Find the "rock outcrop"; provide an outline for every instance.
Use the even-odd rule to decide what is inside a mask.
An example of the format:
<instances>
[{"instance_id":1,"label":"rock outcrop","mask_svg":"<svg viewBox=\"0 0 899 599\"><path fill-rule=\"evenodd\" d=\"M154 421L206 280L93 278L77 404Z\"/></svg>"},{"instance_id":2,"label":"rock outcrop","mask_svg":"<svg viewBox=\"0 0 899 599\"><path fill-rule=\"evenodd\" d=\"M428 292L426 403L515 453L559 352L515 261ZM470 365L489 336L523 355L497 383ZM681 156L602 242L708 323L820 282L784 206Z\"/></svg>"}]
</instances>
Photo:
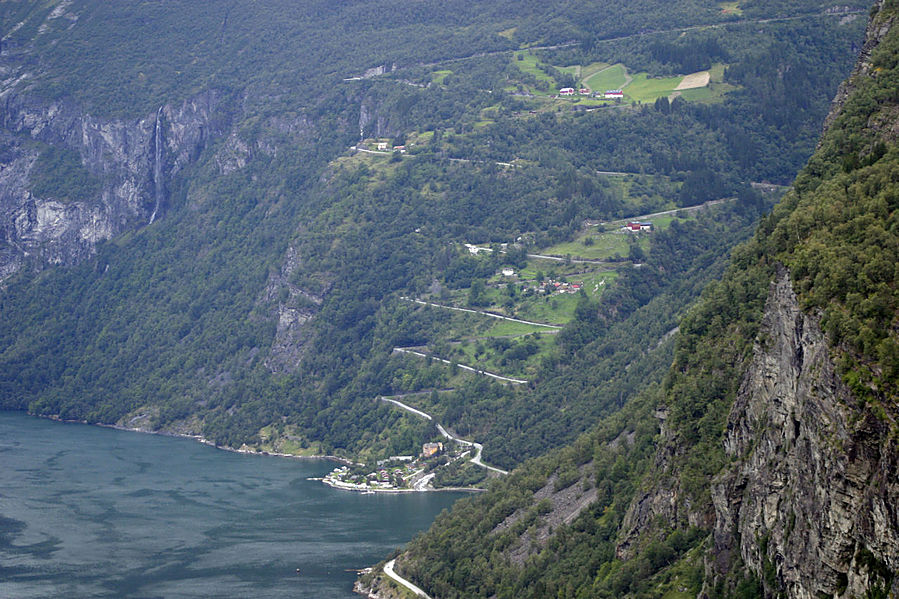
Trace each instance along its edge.
<instances>
[{"instance_id":1,"label":"rock outcrop","mask_svg":"<svg viewBox=\"0 0 899 599\"><path fill-rule=\"evenodd\" d=\"M277 319L276 335L266 365L273 372L293 372L298 368L313 334L310 321L318 312L324 298L305 291L291 281L295 272L302 267L302 259L295 246L289 246L280 270L270 276L261 302L272 307Z\"/></svg>"},{"instance_id":2,"label":"rock outcrop","mask_svg":"<svg viewBox=\"0 0 899 599\"><path fill-rule=\"evenodd\" d=\"M92 254L96 244L123 232L150 224L165 213L169 197L168 192L171 180L197 159L212 137L220 134L227 126L219 111L219 99L215 91L209 91L176 105L166 105L140 119L130 120L94 117L83 113L75 103L67 100L48 102L17 92L15 85L4 85L0 95L0 239L4 247L0 253L0 279L7 277L27 263L35 265L75 263ZM30 190L35 166L42 149L50 146L60 147L77 152L85 169L101 183L98 196L73 198L39 197Z\"/></svg>"},{"instance_id":3,"label":"rock outcrop","mask_svg":"<svg viewBox=\"0 0 899 599\"><path fill-rule=\"evenodd\" d=\"M762 578L767 591L801 599L821 597L860 597L877 585L885 585L894 577L884 573L899 571L899 497L899 451L886 422L857 402L835 371L829 345L816 317L801 311L787 271L782 267L771 285L762 326L751 361L728 419L725 448L734 462L713 484L712 493L716 514L712 568L722 575L738 560Z\"/></svg>"}]
</instances>

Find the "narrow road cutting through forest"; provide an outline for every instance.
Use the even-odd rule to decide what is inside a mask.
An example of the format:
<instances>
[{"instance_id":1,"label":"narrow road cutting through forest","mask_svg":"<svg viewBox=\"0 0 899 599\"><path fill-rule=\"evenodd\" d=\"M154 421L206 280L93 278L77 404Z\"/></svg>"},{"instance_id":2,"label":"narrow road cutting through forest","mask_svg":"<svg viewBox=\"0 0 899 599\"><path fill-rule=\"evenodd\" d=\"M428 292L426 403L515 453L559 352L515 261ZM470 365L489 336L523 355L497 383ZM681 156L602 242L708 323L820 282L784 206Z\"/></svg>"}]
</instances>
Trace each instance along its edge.
<instances>
[{"instance_id":1,"label":"narrow road cutting through forest","mask_svg":"<svg viewBox=\"0 0 899 599\"><path fill-rule=\"evenodd\" d=\"M454 362L408 348L393 348L393 352L415 355L424 358L438 361L450 365L456 365L461 369L515 385L528 384L527 380L511 378L500 375L459 363Z\"/></svg>"},{"instance_id":2,"label":"narrow road cutting through forest","mask_svg":"<svg viewBox=\"0 0 899 599\"><path fill-rule=\"evenodd\" d=\"M470 461L476 465L497 473L505 475L508 471L487 465L482 460L482 455L483 445L475 442L465 440L455 436L447 431L441 424L435 423L438 431L443 437L449 440L475 449L475 454ZM395 399L381 396L381 401L395 405L418 416L433 422L432 416Z\"/></svg>"},{"instance_id":3,"label":"narrow road cutting through forest","mask_svg":"<svg viewBox=\"0 0 899 599\"><path fill-rule=\"evenodd\" d=\"M425 598L426 599L432 599L423 590L404 578L403 578L394 571L395 559L392 559L384 565L384 573L396 582L412 591L416 596Z\"/></svg>"},{"instance_id":4,"label":"narrow road cutting through forest","mask_svg":"<svg viewBox=\"0 0 899 599\"><path fill-rule=\"evenodd\" d=\"M406 297L400 297L401 300L427 306L468 313L478 314L502 320L529 325L549 328L554 329L561 329L562 325L543 323L508 317L485 311L444 305Z\"/></svg>"}]
</instances>

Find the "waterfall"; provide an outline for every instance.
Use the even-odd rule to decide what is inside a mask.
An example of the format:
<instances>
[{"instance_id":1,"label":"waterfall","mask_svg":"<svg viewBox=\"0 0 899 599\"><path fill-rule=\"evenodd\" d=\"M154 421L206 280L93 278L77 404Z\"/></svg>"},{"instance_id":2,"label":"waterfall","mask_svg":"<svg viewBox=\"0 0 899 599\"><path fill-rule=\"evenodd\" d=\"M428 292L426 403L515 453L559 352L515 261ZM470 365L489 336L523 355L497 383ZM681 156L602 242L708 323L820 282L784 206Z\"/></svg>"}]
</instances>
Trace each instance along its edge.
<instances>
[{"instance_id":1,"label":"waterfall","mask_svg":"<svg viewBox=\"0 0 899 599\"><path fill-rule=\"evenodd\" d=\"M163 159L164 143L162 136L162 126L161 121L163 108L161 107L157 110L154 135L154 157L153 176L154 196L155 202L153 211L148 224L152 224L155 220L159 209L164 199Z\"/></svg>"}]
</instances>

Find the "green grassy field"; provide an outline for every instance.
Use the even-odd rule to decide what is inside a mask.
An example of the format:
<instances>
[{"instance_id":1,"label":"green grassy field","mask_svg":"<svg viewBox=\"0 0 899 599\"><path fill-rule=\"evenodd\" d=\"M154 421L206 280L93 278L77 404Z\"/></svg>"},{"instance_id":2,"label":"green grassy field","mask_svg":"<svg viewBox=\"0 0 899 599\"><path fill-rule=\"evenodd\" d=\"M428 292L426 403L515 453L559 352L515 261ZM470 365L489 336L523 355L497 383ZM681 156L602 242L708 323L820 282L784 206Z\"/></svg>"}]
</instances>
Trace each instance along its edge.
<instances>
[{"instance_id":1,"label":"green grassy field","mask_svg":"<svg viewBox=\"0 0 899 599\"><path fill-rule=\"evenodd\" d=\"M522 304L516 313L516 317L539 322L548 322L562 324L569 322L573 318L578 299L577 295L571 294L563 294L544 298L535 298Z\"/></svg>"},{"instance_id":2,"label":"green grassy field","mask_svg":"<svg viewBox=\"0 0 899 599\"><path fill-rule=\"evenodd\" d=\"M573 258L594 259L607 259L617 255L626 256L628 252L627 234L617 232L597 233L592 232L574 241L557 244L541 251L542 254L564 256L569 255ZM593 239L593 245L584 245L583 240L586 236Z\"/></svg>"},{"instance_id":3,"label":"green grassy field","mask_svg":"<svg viewBox=\"0 0 899 599\"><path fill-rule=\"evenodd\" d=\"M512 41L514 40L514 37L518 27L513 27L499 32L498 35Z\"/></svg>"},{"instance_id":4,"label":"green grassy field","mask_svg":"<svg viewBox=\"0 0 899 599\"><path fill-rule=\"evenodd\" d=\"M672 215L665 216L655 217L650 220L654 226L658 230L663 230L669 227L672 222L676 220L680 220L676 216Z\"/></svg>"},{"instance_id":5,"label":"green grassy field","mask_svg":"<svg viewBox=\"0 0 899 599\"><path fill-rule=\"evenodd\" d=\"M596 62L586 66L576 65L555 68L580 80L580 84L595 92L601 92L612 89L623 89L626 102L652 103L659 98L675 94L688 101L709 102L718 101L728 92L736 88L731 85L723 82L725 64L716 64L709 70L710 85L705 87L676 91L677 86L683 81L684 76L654 78L645 72L629 74L626 67L622 64L609 65L608 63ZM526 91L544 100L555 93L558 83L538 67L540 60L527 49L514 53L512 61L522 72L532 75L543 84L549 85L549 89L538 90L531 85L524 85L517 83L513 79L505 89L509 91ZM576 95L555 100L591 107L597 107L607 105L609 101L583 96Z\"/></svg>"},{"instance_id":6,"label":"green grassy field","mask_svg":"<svg viewBox=\"0 0 899 599\"><path fill-rule=\"evenodd\" d=\"M742 16L743 12L739 5L741 3L737 1L730 1L726 2L719 2L718 4L723 14Z\"/></svg>"},{"instance_id":7,"label":"green grassy field","mask_svg":"<svg viewBox=\"0 0 899 599\"><path fill-rule=\"evenodd\" d=\"M720 63L715 63L709 70L711 83L719 83L724 81L724 72L727 65Z\"/></svg>"},{"instance_id":8,"label":"green grassy field","mask_svg":"<svg viewBox=\"0 0 899 599\"><path fill-rule=\"evenodd\" d=\"M702 102L713 102L721 100L725 94L738 88L737 86L724 82L724 73L726 65L717 63L709 69L710 77L710 84L706 87L687 90L683 90L679 92L682 98L689 101Z\"/></svg>"},{"instance_id":9,"label":"green grassy field","mask_svg":"<svg viewBox=\"0 0 899 599\"><path fill-rule=\"evenodd\" d=\"M481 335L485 337L493 337L516 336L534 333L543 334L552 334L559 329L549 328L502 320L497 320L493 326Z\"/></svg>"},{"instance_id":10,"label":"green grassy field","mask_svg":"<svg viewBox=\"0 0 899 599\"><path fill-rule=\"evenodd\" d=\"M618 89L623 88L627 80L627 73L625 67L620 64L616 64L599 71L584 79L583 83L592 90L602 92L612 89Z\"/></svg>"},{"instance_id":11,"label":"green grassy field","mask_svg":"<svg viewBox=\"0 0 899 599\"><path fill-rule=\"evenodd\" d=\"M580 73L581 78L584 82L598 73L613 66L611 64L603 62L595 62L581 68Z\"/></svg>"},{"instance_id":12,"label":"green grassy field","mask_svg":"<svg viewBox=\"0 0 899 599\"><path fill-rule=\"evenodd\" d=\"M443 84L446 77L454 72L450 70L439 70L435 71L431 74L432 78L432 81L437 84Z\"/></svg>"},{"instance_id":13,"label":"green grassy field","mask_svg":"<svg viewBox=\"0 0 899 599\"><path fill-rule=\"evenodd\" d=\"M651 78L645 73L639 73L633 76L633 81L628 85L624 89L626 96L637 102L652 102L661 97L666 97L671 94L684 78L680 76L664 78Z\"/></svg>"},{"instance_id":14,"label":"green grassy field","mask_svg":"<svg viewBox=\"0 0 899 599\"><path fill-rule=\"evenodd\" d=\"M565 280L569 282L583 282L583 288L587 294L593 297L597 297L610 287L620 274L616 271L595 271L579 274L566 276Z\"/></svg>"},{"instance_id":15,"label":"green grassy field","mask_svg":"<svg viewBox=\"0 0 899 599\"><path fill-rule=\"evenodd\" d=\"M556 67L559 71L570 74L576 78L580 78L582 75L582 67L579 65L571 65L573 66L560 67Z\"/></svg>"},{"instance_id":16,"label":"green grassy field","mask_svg":"<svg viewBox=\"0 0 899 599\"><path fill-rule=\"evenodd\" d=\"M548 75L537 67L538 61L537 57L532 53L528 51L522 51L515 54L512 62L516 64L521 71L535 76L538 80L547 82L551 87L555 86L555 82L553 78Z\"/></svg>"}]
</instances>

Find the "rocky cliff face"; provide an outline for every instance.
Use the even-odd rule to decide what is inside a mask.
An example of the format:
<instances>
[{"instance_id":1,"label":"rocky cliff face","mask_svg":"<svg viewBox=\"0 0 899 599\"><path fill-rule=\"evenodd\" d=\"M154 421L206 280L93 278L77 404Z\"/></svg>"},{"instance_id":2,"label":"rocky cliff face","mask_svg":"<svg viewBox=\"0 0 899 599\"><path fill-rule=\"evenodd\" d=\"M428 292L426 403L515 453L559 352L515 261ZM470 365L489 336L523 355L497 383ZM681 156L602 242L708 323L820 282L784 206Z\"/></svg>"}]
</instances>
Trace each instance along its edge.
<instances>
[{"instance_id":1,"label":"rocky cliff face","mask_svg":"<svg viewBox=\"0 0 899 599\"><path fill-rule=\"evenodd\" d=\"M171 180L196 159L212 137L221 134L227 125L221 117L218 95L210 91L176 105L166 105L138 120L104 119L85 114L72 102L64 100L45 102L18 92L14 80L0 84L0 244L0 281L29 263L34 265L75 263L92 253L97 242L108 239L124 231L148 225L164 214ZM102 191L95 197L72 198L38 197L29 189L39 153L47 146L63 147L77 152L85 169L100 181Z\"/></svg>"},{"instance_id":2,"label":"rocky cliff face","mask_svg":"<svg viewBox=\"0 0 899 599\"><path fill-rule=\"evenodd\" d=\"M298 368L313 334L309 325L311 320L318 312L320 306L325 299L321 296L310 293L291 282L294 273L302 267L303 261L296 247L290 246L287 251L280 270L270 276L261 302L272 307L277 319L276 334L272 346L270 355L266 360L266 366L273 372L293 372Z\"/></svg>"},{"instance_id":3,"label":"rocky cliff face","mask_svg":"<svg viewBox=\"0 0 899 599\"><path fill-rule=\"evenodd\" d=\"M861 597L879 585L885 588L899 569L899 479L899 453L887 423L859 405L835 371L828 344L816 317L801 312L786 269L780 269L771 287L761 331L752 358L727 424L726 452L735 462L715 481L712 491L716 517L711 567L720 574L728 571L738 559L762 578L767 590L802 599L821 597Z\"/></svg>"}]
</instances>

